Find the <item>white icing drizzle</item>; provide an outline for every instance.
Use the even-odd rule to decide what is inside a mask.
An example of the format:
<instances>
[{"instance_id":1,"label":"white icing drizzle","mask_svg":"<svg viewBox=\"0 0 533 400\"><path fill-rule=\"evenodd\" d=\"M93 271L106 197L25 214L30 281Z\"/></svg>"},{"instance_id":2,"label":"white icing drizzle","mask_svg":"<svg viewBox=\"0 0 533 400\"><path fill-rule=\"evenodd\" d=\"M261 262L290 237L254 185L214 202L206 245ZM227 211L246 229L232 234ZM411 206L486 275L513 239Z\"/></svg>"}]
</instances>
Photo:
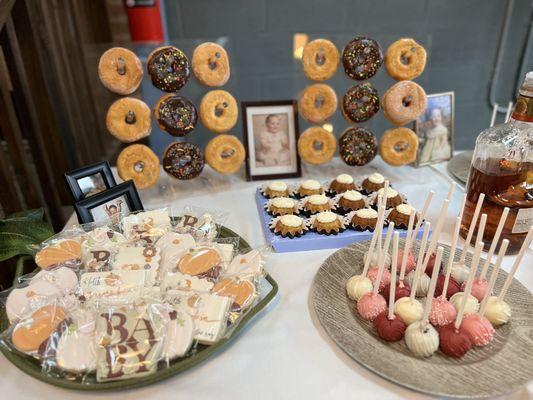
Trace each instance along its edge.
<instances>
[{"instance_id":1,"label":"white icing drizzle","mask_svg":"<svg viewBox=\"0 0 533 400\"><path fill-rule=\"evenodd\" d=\"M336 177L336 181L340 182L338 183L349 184L354 182L353 177L347 174L341 174Z\"/></svg>"},{"instance_id":2,"label":"white icing drizzle","mask_svg":"<svg viewBox=\"0 0 533 400\"><path fill-rule=\"evenodd\" d=\"M293 208L296 202L292 199L287 197L278 197L280 198L275 198L270 201L272 206L280 208Z\"/></svg>"},{"instance_id":3,"label":"white icing drizzle","mask_svg":"<svg viewBox=\"0 0 533 400\"><path fill-rule=\"evenodd\" d=\"M388 188L387 193L387 198L393 198L397 196L398 194L399 193L395 190L391 188ZM382 188L377 191L378 195L383 195L384 191L384 188Z\"/></svg>"},{"instance_id":4,"label":"white icing drizzle","mask_svg":"<svg viewBox=\"0 0 533 400\"><path fill-rule=\"evenodd\" d=\"M396 209L399 213L406 215L410 215L411 211L413 208L411 205L407 204L401 204L397 206Z\"/></svg>"},{"instance_id":5,"label":"white icing drizzle","mask_svg":"<svg viewBox=\"0 0 533 400\"><path fill-rule=\"evenodd\" d=\"M293 215L285 215L281 217L280 218L280 222L284 225L290 227L298 227L302 226L303 222L303 218Z\"/></svg>"},{"instance_id":6,"label":"white icing drizzle","mask_svg":"<svg viewBox=\"0 0 533 400\"><path fill-rule=\"evenodd\" d=\"M320 195L316 194L308 197L307 201L311 204L316 205L322 205L327 203L328 202L328 198L324 195Z\"/></svg>"},{"instance_id":7,"label":"white icing drizzle","mask_svg":"<svg viewBox=\"0 0 533 400\"><path fill-rule=\"evenodd\" d=\"M379 184L384 183L385 179L383 175L379 173L375 172L368 176L368 180L373 183L375 184Z\"/></svg>"},{"instance_id":8,"label":"white icing drizzle","mask_svg":"<svg viewBox=\"0 0 533 400\"><path fill-rule=\"evenodd\" d=\"M279 181L273 181L275 182L271 182L268 187L270 190L277 191L283 191L287 190L287 185L285 182Z\"/></svg>"},{"instance_id":9,"label":"white icing drizzle","mask_svg":"<svg viewBox=\"0 0 533 400\"><path fill-rule=\"evenodd\" d=\"M319 190L321 186L319 181L313 180L306 180L301 183L301 187L308 190Z\"/></svg>"},{"instance_id":10,"label":"white icing drizzle","mask_svg":"<svg viewBox=\"0 0 533 400\"><path fill-rule=\"evenodd\" d=\"M377 218L378 214L377 213L374 209L368 208L365 208L358 210L354 213L359 217L368 219Z\"/></svg>"},{"instance_id":11,"label":"white icing drizzle","mask_svg":"<svg viewBox=\"0 0 533 400\"><path fill-rule=\"evenodd\" d=\"M316 220L321 223L331 223L333 222L337 219L337 215L335 213L328 211L324 211L326 212L322 212L317 215Z\"/></svg>"},{"instance_id":12,"label":"white icing drizzle","mask_svg":"<svg viewBox=\"0 0 533 400\"><path fill-rule=\"evenodd\" d=\"M348 190L342 194L342 197L350 201L357 201L362 199L362 195L358 191L352 190Z\"/></svg>"}]
</instances>

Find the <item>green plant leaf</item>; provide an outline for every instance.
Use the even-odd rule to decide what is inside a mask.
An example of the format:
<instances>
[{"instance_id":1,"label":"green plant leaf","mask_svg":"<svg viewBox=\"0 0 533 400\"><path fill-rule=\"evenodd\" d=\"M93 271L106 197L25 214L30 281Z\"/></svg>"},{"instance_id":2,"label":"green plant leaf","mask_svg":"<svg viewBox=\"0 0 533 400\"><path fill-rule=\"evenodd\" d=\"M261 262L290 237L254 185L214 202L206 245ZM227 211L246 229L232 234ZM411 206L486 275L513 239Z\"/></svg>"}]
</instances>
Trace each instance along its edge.
<instances>
[{"instance_id":1,"label":"green plant leaf","mask_svg":"<svg viewBox=\"0 0 533 400\"><path fill-rule=\"evenodd\" d=\"M20 234L16 233L0 232L0 261L3 261L15 256L23 254L31 254L30 247L31 245L35 244L34 238Z\"/></svg>"},{"instance_id":2,"label":"green plant leaf","mask_svg":"<svg viewBox=\"0 0 533 400\"><path fill-rule=\"evenodd\" d=\"M43 207L38 209L32 209L19 212L10 215L5 219L10 220L17 220L24 219L38 221L42 221L44 217L44 211Z\"/></svg>"}]
</instances>

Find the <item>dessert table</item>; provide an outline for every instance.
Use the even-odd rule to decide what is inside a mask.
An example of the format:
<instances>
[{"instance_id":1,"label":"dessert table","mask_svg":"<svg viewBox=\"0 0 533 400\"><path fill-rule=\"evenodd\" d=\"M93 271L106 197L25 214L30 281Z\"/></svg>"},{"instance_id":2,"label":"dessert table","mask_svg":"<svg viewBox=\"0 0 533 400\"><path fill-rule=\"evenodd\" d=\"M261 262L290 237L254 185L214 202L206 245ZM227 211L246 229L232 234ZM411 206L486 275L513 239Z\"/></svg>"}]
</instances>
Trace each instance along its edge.
<instances>
[{"instance_id":1,"label":"dessert table","mask_svg":"<svg viewBox=\"0 0 533 400\"><path fill-rule=\"evenodd\" d=\"M201 399L206 398L289 398L304 397L308 399L336 398L393 399L421 399L430 397L403 388L376 375L354 361L335 345L320 325L311 303L311 290L314 276L322 263L335 249L294 253L272 254L265 268L279 284L279 294L264 312L257 315L236 341L217 355L189 371L154 385L119 394L129 399L186 398ZM192 205L210 210L219 210L229 213L224 224L245 238L252 247L265 244L254 200L254 193L260 182L246 182L242 176L220 176L207 167L199 179L189 182L172 181L163 172L159 187L139 193L146 209L169 205L174 214L179 214L184 206ZM407 196L409 202L417 208L421 208L430 189L436 192L428 214L429 221L435 222L441 204L447 193L451 179L446 169L446 163L417 169L412 167L392 168L377 158L367 166L354 169L342 164L338 159L328 165L317 167L304 167L303 176L326 180L346 171L357 177L377 171L388 177L396 189ZM26 375L0 355L0 385L3 393L2 398L11 399L41 398L48 399L108 398L109 394L71 392L45 384ZM533 253L530 249L524 258L515 277L533 292ZM450 205L449 216L441 240L448 244L453 223L460 206L463 189L459 184ZM511 399L533 398L533 380L527 386L505 397ZM515 257L509 256L504 259L503 268L508 272ZM76 223L76 217L72 216L67 225Z\"/></svg>"}]
</instances>

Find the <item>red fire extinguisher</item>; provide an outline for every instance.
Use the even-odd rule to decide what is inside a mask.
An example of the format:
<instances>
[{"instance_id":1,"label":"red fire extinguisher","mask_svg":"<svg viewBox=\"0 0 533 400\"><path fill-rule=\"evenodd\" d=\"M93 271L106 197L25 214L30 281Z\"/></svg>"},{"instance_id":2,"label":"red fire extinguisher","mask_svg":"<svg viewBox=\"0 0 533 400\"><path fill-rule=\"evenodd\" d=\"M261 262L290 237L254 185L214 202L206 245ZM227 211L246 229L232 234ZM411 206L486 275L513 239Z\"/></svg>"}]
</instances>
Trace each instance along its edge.
<instances>
[{"instance_id":1,"label":"red fire extinguisher","mask_svg":"<svg viewBox=\"0 0 533 400\"><path fill-rule=\"evenodd\" d=\"M125 0L125 6L128 18L130 33L132 41L149 42L163 42L165 39L162 15L161 0Z\"/></svg>"}]
</instances>

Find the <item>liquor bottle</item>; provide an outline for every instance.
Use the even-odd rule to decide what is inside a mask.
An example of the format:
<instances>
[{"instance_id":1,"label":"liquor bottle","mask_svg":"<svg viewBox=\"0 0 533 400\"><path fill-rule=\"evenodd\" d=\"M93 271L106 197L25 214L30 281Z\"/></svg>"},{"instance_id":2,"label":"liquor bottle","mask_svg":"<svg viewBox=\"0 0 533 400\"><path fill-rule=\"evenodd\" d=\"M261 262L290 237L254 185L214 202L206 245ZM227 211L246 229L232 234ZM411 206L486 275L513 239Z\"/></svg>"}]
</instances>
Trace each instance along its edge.
<instances>
[{"instance_id":1,"label":"liquor bottle","mask_svg":"<svg viewBox=\"0 0 533 400\"><path fill-rule=\"evenodd\" d=\"M490 128L480 133L477 139L467 185L467 198L461 226L461 236L466 237L474 212L479 195L484 192L485 198L480 212L488 215L483 238L475 238L471 244L483 239L486 251L490 246L504 208L509 207L509 212L499 240L498 247L503 239L509 239L508 255L517 253L529 229L533 224L533 70L526 75L519 93L512 116L508 122ZM478 236L475 230L474 237Z\"/></svg>"}]
</instances>

